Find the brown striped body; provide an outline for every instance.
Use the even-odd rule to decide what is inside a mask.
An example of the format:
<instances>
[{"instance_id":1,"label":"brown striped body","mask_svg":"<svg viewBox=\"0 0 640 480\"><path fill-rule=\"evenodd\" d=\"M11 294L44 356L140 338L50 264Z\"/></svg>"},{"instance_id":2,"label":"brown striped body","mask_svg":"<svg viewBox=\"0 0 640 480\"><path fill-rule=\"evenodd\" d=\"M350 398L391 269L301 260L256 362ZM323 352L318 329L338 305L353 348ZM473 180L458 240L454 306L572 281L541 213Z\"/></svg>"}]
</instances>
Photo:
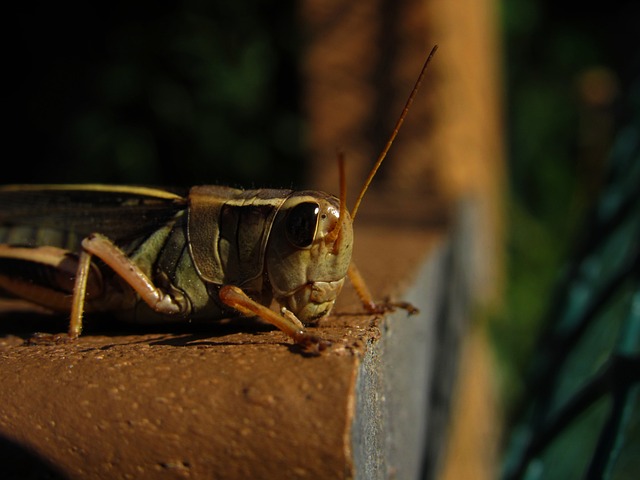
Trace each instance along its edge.
<instances>
[{"instance_id":1,"label":"brown striped body","mask_svg":"<svg viewBox=\"0 0 640 480\"><path fill-rule=\"evenodd\" d=\"M340 236L340 248L327 248L323 239L338 223L339 203L335 197L319 192L293 192L289 190L241 190L216 186L193 187L185 197L159 189L94 185L0 186L0 292L55 310L68 310L82 240L96 233L109 239L159 288L183 296L188 308L178 314L165 315L150 308L126 282L100 261L93 260L85 303L87 311L113 311L123 318L138 322L170 321L192 319L217 319L236 314L218 298L218 290L225 285L235 285L260 304L269 305L273 297L307 324L327 314L341 288L350 262L352 243L350 222Z\"/></svg>"}]
</instances>

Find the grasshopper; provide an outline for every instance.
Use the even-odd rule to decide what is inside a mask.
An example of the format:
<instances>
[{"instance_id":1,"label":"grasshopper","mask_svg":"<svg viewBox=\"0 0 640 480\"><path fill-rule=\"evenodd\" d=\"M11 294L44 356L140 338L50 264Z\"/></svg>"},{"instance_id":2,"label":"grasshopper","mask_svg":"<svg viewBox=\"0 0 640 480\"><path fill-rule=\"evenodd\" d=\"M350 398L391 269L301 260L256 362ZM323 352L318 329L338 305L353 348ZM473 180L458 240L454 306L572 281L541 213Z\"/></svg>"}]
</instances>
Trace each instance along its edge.
<instances>
[{"instance_id":1,"label":"grasshopper","mask_svg":"<svg viewBox=\"0 0 640 480\"><path fill-rule=\"evenodd\" d=\"M69 332L57 335L35 334L34 342L74 341L81 333L84 312L113 311L120 319L141 323L171 322L204 319L214 320L238 316L257 316L277 327L305 349L322 350L328 344L305 329L329 314L348 275L367 312L378 313L399 306L412 310L408 304L376 303L351 259L353 244L353 224L361 201L397 135L437 47L433 47L389 139L364 184L351 213L347 210L344 161L340 155L340 198L323 192L263 189L242 190L220 186L196 186L185 192L135 186L81 185L10 185L0 187L0 290L3 296L58 312L70 312ZM280 313L268 308L273 299L281 306Z\"/></svg>"}]
</instances>

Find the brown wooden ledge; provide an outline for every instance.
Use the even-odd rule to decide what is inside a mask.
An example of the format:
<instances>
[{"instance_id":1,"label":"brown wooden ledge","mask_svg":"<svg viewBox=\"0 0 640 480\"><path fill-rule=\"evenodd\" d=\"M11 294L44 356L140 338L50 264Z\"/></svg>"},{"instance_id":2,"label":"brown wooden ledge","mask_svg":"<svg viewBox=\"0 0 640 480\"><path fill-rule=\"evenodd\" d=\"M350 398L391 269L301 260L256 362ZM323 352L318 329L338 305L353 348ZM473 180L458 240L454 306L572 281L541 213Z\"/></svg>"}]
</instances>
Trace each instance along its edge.
<instances>
[{"instance_id":1,"label":"brown wooden ledge","mask_svg":"<svg viewBox=\"0 0 640 480\"><path fill-rule=\"evenodd\" d=\"M351 288L346 286L335 314L318 327L317 332L334 343L321 357L305 357L281 332L247 321L204 329L195 325L173 330L123 330L120 324L90 326L76 344L53 346L24 346L25 328L52 329L49 320L22 316L2 319L0 350L0 434L3 438L2 453L19 476L52 470L64 478L386 478L394 472L397 478L412 478L424 467L430 396L433 390L436 328L446 294L448 236L440 229L379 226L363 223L357 227L356 261L378 297L388 294L412 302L422 311L409 318L402 310L383 318L363 315Z\"/></svg>"}]
</instances>

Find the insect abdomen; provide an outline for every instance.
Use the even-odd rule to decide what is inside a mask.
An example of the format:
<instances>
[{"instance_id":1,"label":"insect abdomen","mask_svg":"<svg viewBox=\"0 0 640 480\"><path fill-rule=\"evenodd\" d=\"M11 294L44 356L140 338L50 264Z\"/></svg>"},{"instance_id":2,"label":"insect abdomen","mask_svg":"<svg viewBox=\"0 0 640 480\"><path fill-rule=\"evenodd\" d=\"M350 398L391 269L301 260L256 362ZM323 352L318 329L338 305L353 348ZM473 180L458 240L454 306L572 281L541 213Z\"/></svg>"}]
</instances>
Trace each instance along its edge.
<instances>
[{"instance_id":1,"label":"insect abdomen","mask_svg":"<svg viewBox=\"0 0 640 480\"><path fill-rule=\"evenodd\" d=\"M0 244L34 247L47 246L53 246L72 251L76 251L80 248L81 236L74 232L69 230L64 230L47 227L42 227L26 225L0 225Z\"/></svg>"}]
</instances>

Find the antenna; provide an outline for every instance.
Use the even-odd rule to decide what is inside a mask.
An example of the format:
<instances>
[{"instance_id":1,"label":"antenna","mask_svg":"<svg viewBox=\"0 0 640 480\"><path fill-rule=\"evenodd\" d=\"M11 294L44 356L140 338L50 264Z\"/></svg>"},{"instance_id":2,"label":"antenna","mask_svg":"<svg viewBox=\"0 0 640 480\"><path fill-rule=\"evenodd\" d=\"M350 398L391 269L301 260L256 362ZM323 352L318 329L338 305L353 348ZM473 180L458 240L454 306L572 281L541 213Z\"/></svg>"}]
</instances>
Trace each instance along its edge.
<instances>
[{"instance_id":1,"label":"antenna","mask_svg":"<svg viewBox=\"0 0 640 480\"><path fill-rule=\"evenodd\" d=\"M331 232L327 235L326 239L328 243L334 242L334 252L338 245L337 240L342 230L342 228L346 219L347 208L346 203L347 190L346 186L345 163L344 152L340 151L338 153L339 178L340 184L340 193L339 202L340 206L339 211L339 221Z\"/></svg>"},{"instance_id":2,"label":"antenna","mask_svg":"<svg viewBox=\"0 0 640 480\"><path fill-rule=\"evenodd\" d=\"M419 76L409 96L402 112L398 120L391 135L384 148L380 154L373 168L369 174L357 199L351 214L352 221L355 220L356 215L363 198L371 183L392 145L402 125L417 92L423 80L427 67L438 48L436 44L430 52L423 66Z\"/></svg>"}]
</instances>

